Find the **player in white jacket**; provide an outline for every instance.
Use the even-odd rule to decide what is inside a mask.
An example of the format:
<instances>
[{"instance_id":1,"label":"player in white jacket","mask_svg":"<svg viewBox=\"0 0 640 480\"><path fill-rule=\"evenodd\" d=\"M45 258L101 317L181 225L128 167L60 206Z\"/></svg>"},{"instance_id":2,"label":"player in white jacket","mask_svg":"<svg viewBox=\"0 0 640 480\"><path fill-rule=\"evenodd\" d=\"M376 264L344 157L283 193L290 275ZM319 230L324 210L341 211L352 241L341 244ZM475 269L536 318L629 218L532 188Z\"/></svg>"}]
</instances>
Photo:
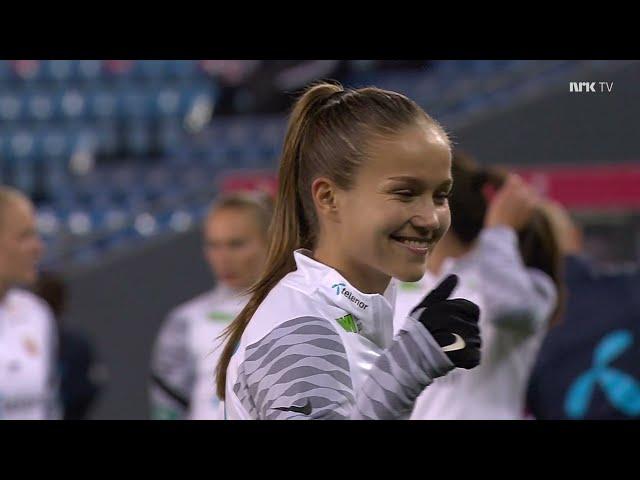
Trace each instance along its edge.
<instances>
[{"instance_id":1,"label":"player in white jacket","mask_svg":"<svg viewBox=\"0 0 640 480\"><path fill-rule=\"evenodd\" d=\"M24 288L33 284L37 277L37 264L42 255L43 247L37 232L33 206L27 197L15 190L7 187L0 187L0 419L59 419L61 413L59 408L56 341L57 337L53 315L46 303Z\"/></svg>"},{"instance_id":2,"label":"player in white jacket","mask_svg":"<svg viewBox=\"0 0 640 480\"><path fill-rule=\"evenodd\" d=\"M460 281L454 294L470 299L480 307L480 322L483 344L482 364L470 371L457 371L437 381L418 398L411 419L522 419L524 415L526 385L540 346L550 322L558 314L559 294L563 291L560 282L560 254L557 240L541 208L541 198L516 175L507 176L503 186L488 203L491 193L486 189L500 186L504 178L500 174L479 168L463 154L456 153L453 162L454 187L451 198L452 227L429 259L427 273L418 283L399 283L394 322L396 330L402 327L407 313L419 302L422 296L449 274L458 274Z\"/></svg>"},{"instance_id":3,"label":"player in white jacket","mask_svg":"<svg viewBox=\"0 0 640 480\"><path fill-rule=\"evenodd\" d=\"M244 193L231 193L219 198L212 207L204 223L204 254L217 280L215 288L177 307L169 314L158 335L152 358L151 399L152 419L208 419L213 420L221 418L220 403L215 391L214 368L220 353L217 338L247 303L248 299L244 291L257 279L263 265L266 252L266 236L272 208L270 200L266 196Z\"/></svg>"},{"instance_id":4,"label":"player in white jacket","mask_svg":"<svg viewBox=\"0 0 640 480\"><path fill-rule=\"evenodd\" d=\"M477 306L464 299L447 299L458 279L452 275L426 297L398 335L393 337L394 277L407 281L416 281L425 274L425 259L451 223L447 199L451 185L451 147L445 131L410 99L396 93L373 88L346 90L337 85L322 83L309 88L297 102L290 118L279 173L279 188L271 231L267 266L246 307L230 326L217 372L219 396L224 396L227 419L396 419L408 416L419 393L435 379L456 367L473 368L481 358Z\"/></svg>"}]
</instances>

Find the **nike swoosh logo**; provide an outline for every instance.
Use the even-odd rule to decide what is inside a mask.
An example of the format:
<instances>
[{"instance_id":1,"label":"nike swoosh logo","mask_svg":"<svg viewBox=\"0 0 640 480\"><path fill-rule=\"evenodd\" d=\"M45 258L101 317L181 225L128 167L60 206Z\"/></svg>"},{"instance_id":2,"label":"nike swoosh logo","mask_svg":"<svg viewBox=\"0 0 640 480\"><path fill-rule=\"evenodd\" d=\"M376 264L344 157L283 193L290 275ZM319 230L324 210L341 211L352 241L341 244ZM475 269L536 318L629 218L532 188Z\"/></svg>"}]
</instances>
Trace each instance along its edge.
<instances>
[{"instance_id":1,"label":"nike swoosh logo","mask_svg":"<svg viewBox=\"0 0 640 480\"><path fill-rule=\"evenodd\" d=\"M465 341L457 334L453 333L452 334L455 338L455 342L442 348L443 351L446 352L454 351L463 349L466 345Z\"/></svg>"},{"instance_id":2,"label":"nike swoosh logo","mask_svg":"<svg viewBox=\"0 0 640 480\"><path fill-rule=\"evenodd\" d=\"M285 411L289 411L306 415L310 415L312 411L312 408L310 403L308 399L307 400L304 406L297 406L293 405L289 407L275 407L276 410Z\"/></svg>"}]
</instances>

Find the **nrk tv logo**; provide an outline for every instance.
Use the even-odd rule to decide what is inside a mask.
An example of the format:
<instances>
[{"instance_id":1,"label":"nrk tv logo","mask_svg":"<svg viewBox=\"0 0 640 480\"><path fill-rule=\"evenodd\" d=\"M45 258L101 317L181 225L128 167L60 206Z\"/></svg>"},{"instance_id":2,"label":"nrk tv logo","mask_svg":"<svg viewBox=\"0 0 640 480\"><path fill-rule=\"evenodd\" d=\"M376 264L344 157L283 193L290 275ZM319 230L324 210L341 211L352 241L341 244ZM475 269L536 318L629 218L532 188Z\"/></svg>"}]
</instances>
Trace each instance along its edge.
<instances>
[{"instance_id":1,"label":"nrk tv logo","mask_svg":"<svg viewBox=\"0 0 640 480\"><path fill-rule=\"evenodd\" d=\"M569 91L572 93L612 93L613 89L613 82L569 82Z\"/></svg>"},{"instance_id":2,"label":"nrk tv logo","mask_svg":"<svg viewBox=\"0 0 640 480\"><path fill-rule=\"evenodd\" d=\"M577 419L584 418L589 407L594 390L597 385L601 388L611 405L619 411L628 416L635 417L640 415L640 382L629 374L611 367L611 363L631 347L633 340L632 334L626 330L618 330L608 334L600 342L593 353L593 364L591 368L579 376L572 384L565 399L565 412L569 418Z\"/></svg>"}]
</instances>

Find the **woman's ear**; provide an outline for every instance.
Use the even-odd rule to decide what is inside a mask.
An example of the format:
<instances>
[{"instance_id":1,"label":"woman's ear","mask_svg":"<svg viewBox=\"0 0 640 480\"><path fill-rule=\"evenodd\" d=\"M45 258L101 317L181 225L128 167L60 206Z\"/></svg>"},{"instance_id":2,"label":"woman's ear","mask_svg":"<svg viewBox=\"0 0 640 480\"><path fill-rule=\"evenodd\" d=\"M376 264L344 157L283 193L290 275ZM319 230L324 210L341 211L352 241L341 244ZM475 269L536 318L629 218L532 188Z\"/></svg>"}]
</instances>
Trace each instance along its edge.
<instances>
[{"instance_id":1,"label":"woman's ear","mask_svg":"<svg viewBox=\"0 0 640 480\"><path fill-rule=\"evenodd\" d=\"M319 217L327 218L336 216L338 210L337 205L337 189L334 183L330 179L323 177L318 177L312 183L311 188L311 192L314 204Z\"/></svg>"}]
</instances>

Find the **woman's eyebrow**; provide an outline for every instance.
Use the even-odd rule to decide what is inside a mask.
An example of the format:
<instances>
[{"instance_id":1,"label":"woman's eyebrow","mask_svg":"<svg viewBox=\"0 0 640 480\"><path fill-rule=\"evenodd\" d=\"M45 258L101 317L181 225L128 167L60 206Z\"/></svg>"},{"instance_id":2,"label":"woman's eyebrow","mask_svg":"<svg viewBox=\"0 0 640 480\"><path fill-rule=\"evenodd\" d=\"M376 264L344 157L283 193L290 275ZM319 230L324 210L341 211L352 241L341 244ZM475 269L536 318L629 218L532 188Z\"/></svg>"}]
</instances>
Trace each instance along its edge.
<instances>
[{"instance_id":1,"label":"woman's eyebrow","mask_svg":"<svg viewBox=\"0 0 640 480\"><path fill-rule=\"evenodd\" d=\"M438 188L444 190L448 190L452 188L453 186L453 179L450 178L443 182Z\"/></svg>"},{"instance_id":2,"label":"woman's eyebrow","mask_svg":"<svg viewBox=\"0 0 640 480\"><path fill-rule=\"evenodd\" d=\"M423 181L414 177L407 175L388 177L389 180L402 181L413 185L422 187L424 185ZM453 184L453 179L449 178L438 185L437 189L450 189Z\"/></svg>"},{"instance_id":3,"label":"woman's eyebrow","mask_svg":"<svg viewBox=\"0 0 640 480\"><path fill-rule=\"evenodd\" d=\"M422 181L414 177L407 175L402 175L400 176L388 177L389 180L403 181L409 183L418 185L422 185L423 183Z\"/></svg>"}]
</instances>

